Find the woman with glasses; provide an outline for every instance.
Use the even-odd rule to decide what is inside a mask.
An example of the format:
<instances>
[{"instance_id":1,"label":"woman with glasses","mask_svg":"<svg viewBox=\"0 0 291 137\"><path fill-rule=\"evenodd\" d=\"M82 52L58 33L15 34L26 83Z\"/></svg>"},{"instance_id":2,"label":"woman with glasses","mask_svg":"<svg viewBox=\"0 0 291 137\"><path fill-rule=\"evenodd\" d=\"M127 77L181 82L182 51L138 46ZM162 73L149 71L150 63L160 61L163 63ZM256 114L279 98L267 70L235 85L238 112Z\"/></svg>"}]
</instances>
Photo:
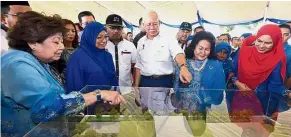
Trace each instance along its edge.
<instances>
[{"instance_id":1,"label":"woman with glasses","mask_svg":"<svg viewBox=\"0 0 291 137\"><path fill-rule=\"evenodd\" d=\"M63 41L63 33L65 32L65 28L60 18L47 16L41 14L33 11L29 11L20 15L17 23L8 33L7 39L8 37L9 44L12 49L1 57L1 126L1 135L6 136L23 136L41 122L45 122L66 116L76 114L88 106L102 100L109 101L114 104L118 104L122 98L119 94L114 91L94 91L82 94L82 93L76 91L66 94L58 73L48 65L48 63L59 60L64 48ZM40 134L36 136L57 136L55 135L48 135ZM53 129L57 131L61 129ZM59 136L63 135L57 134Z\"/></svg>"},{"instance_id":2,"label":"woman with glasses","mask_svg":"<svg viewBox=\"0 0 291 137\"><path fill-rule=\"evenodd\" d=\"M68 94L74 91L79 91L87 85L99 85L101 89L109 89L113 86L118 86L118 80L116 75L112 57L112 55L108 52L105 49L107 42L108 36L104 26L98 22L90 22L85 28L82 35L82 40L79 47L71 56L69 60L67 65L66 78L67 82L66 83L66 90ZM100 107L103 107L105 112L106 111L111 109L110 104L106 103L99 103ZM85 113L90 114L95 114L94 110L96 106L92 104ZM118 92L115 93L119 94Z\"/></svg>"}]
</instances>

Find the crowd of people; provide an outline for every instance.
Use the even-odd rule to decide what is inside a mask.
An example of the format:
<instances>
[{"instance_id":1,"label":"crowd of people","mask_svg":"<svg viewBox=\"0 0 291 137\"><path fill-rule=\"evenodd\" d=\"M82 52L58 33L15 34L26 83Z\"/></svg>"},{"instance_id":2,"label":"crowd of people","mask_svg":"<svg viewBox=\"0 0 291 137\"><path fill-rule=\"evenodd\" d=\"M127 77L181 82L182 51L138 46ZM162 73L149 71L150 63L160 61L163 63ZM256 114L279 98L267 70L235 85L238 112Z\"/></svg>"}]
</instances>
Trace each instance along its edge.
<instances>
[{"instance_id":1,"label":"crowd of people","mask_svg":"<svg viewBox=\"0 0 291 137\"><path fill-rule=\"evenodd\" d=\"M145 12L139 22L141 32L133 38L132 32L124 33L123 18L117 14L112 14L107 17L104 25L98 22L90 11L83 11L78 14L79 23L75 23L67 19L62 19L59 15L49 16L33 11L30 7L28 2L11 2L1 2L1 132L2 136L22 136L32 129L40 122L46 122L58 118L78 114L82 112L89 115L95 114L95 107L103 107L105 111L109 111L113 108L119 108L120 103L126 102L122 95L127 93L135 87L136 102L145 110L150 109L161 115L165 114L157 111L165 109L177 112L181 110L196 111L203 114L205 123L207 109L211 109L211 105L220 105L224 98L224 91L229 116L233 122L250 122L254 116L263 116L255 121L260 122L266 131L265 137L273 132L278 113L289 109L291 96L291 47L287 42L291 36L291 22L278 25L271 24L263 25L256 34L245 33L238 37L231 37L227 32L216 37L201 26L196 27L192 33L192 25L187 22L182 22L175 39L170 39L166 36L160 34L160 23L158 13L152 10ZM99 87L89 92L79 92L87 85L95 85ZM247 134L250 126L241 126L244 130L243 134ZM242 120L240 116L247 111L247 115ZM170 90L164 90L173 88L174 93L170 94ZM254 132L255 136L260 135ZM205 128L205 124L200 126Z\"/></svg>"}]
</instances>

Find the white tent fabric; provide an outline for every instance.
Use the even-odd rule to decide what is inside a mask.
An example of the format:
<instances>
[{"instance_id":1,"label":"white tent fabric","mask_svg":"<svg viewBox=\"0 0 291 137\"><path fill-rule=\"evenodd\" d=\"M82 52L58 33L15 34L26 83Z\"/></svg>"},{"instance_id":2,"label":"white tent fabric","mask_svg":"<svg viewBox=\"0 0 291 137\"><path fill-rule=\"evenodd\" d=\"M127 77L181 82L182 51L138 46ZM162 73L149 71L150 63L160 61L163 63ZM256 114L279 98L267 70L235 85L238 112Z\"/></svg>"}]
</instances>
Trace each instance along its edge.
<instances>
[{"instance_id":1,"label":"white tent fabric","mask_svg":"<svg viewBox=\"0 0 291 137\"><path fill-rule=\"evenodd\" d=\"M201 1L197 2L189 1L160 1L156 2L150 1L151 2L145 1L49 1L29 1L31 6L34 11L43 12L49 15L54 14L58 14L65 18L69 19L75 22L78 22L78 13L85 10L91 11L95 16L97 21L104 23L107 16L113 13L119 14L121 16L126 20L134 25L138 25L138 21L139 19L147 9L152 9L158 12L161 21L165 23L173 25L178 25L182 23L180 22L187 21L192 23L198 21L197 14L198 9L199 13L203 19L213 23L224 24L231 24L252 21L258 19L263 18L265 14L265 9L268 4L268 1L234 1L230 2L226 1L214 1L216 2L208 1ZM272 18L284 20L291 20L291 1L279 2L271 1L269 3L269 7L266 14L268 18Z\"/></svg>"}]
</instances>

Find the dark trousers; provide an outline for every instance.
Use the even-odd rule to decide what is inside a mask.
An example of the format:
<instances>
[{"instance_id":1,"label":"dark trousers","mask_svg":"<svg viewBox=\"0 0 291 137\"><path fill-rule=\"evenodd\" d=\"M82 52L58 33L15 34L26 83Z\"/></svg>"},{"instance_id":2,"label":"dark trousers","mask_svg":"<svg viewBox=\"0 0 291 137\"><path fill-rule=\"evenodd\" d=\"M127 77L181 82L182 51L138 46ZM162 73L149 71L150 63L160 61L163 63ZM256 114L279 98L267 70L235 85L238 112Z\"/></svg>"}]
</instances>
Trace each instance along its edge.
<instances>
[{"instance_id":1,"label":"dark trousers","mask_svg":"<svg viewBox=\"0 0 291 137\"><path fill-rule=\"evenodd\" d=\"M172 88L173 86L173 76L171 75L166 75L168 76L164 76L160 78L155 79L147 77L148 76L141 76L140 85L140 87L163 87Z\"/></svg>"}]
</instances>

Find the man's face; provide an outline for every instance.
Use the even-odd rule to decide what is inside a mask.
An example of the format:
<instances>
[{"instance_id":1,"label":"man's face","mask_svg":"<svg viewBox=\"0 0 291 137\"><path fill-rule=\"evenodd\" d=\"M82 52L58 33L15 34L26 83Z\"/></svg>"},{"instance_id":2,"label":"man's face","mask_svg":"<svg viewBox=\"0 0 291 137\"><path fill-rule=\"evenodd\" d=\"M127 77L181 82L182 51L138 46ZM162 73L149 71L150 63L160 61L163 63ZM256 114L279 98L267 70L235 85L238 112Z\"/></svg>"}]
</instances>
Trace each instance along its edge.
<instances>
[{"instance_id":1,"label":"man's face","mask_svg":"<svg viewBox=\"0 0 291 137\"><path fill-rule=\"evenodd\" d=\"M94 17L92 16L83 16L82 18L81 16L81 20L82 22L80 24L83 29L85 28L88 23L95 21Z\"/></svg>"},{"instance_id":2,"label":"man's face","mask_svg":"<svg viewBox=\"0 0 291 137\"><path fill-rule=\"evenodd\" d=\"M132 43L133 39L133 34L129 33L127 36L127 40L131 41Z\"/></svg>"},{"instance_id":3,"label":"man's face","mask_svg":"<svg viewBox=\"0 0 291 137\"><path fill-rule=\"evenodd\" d=\"M190 36L191 32L192 31L186 30L181 30L180 28L178 36L179 41L184 43L189 36Z\"/></svg>"},{"instance_id":4,"label":"man's face","mask_svg":"<svg viewBox=\"0 0 291 137\"><path fill-rule=\"evenodd\" d=\"M219 37L219 41L222 42L224 42L229 43L227 35L223 35Z\"/></svg>"},{"instance_id":5,"label":"man's face","mask_svg":"<svg viewBox=\"0 0 291 137\"><path fill-rule=\"evenodd\" d=\"M281 28L281 30L283 37L283 43L286 43L291 36L290 34L290 30L286 28Z\"/></svg>"},{"instance_id":6,"label":"man's face","mask_svg":"<svg viewBox=\"0 0 291 137\"><path fill-rule=\"evenodd\" d=\"M107 26L107 30L109 37L109 39L113 40L117 40L121 39L123 30L123 27L119 26L109 26L111 25ZM125 36L126 38L126 33Z\"/></svg>"},{"instance_id":7,"label":"man's face","mask_svg":"<svg viewBox=\"0 0 291 137\"><path fill-rule=\"evenodd\" d=\"M198 34L196 33L200 32L205 30L201 28L197 28L194 32L194 34Z\"/></svg>"},{"instance_id":8,"label":"man's face","mask_svg":"<svg viewBox=\"0 0 291 137\"><path fill-rule=\"evenodd\" d=\"M31 10L30 6L20 5L12 5L8 7L10 8L10 9L7 14L1 14L1 19L2 25L3 23L6 27L11 28L15 25L18 19L19 14L24 13L28 11L32 11Z\"/></svg>"},{"instance_id":9,"label":"man's face","mask_svg":"<svg viewBox=\"0 0 291 137\"><path fill-rule=\"evenodd\" d=\"M154 16L153 17L149 17L146 21L145 19L144 26L144 28L148 36L153 37L157 36L159 33L159 29L160 25L158 17Z\"/></svg>"},{"instance_id":10,"label":"man's face","mask_svg":"<svg viewBox=\"0 0 291 137\"><path fill-rule=\"evenodd\" d=\"M234 48L239 47L240 47L240 45L241 43L239 38L237 37L236 37L232 39L232 45Z\"/></svg>"}]
</instances>

